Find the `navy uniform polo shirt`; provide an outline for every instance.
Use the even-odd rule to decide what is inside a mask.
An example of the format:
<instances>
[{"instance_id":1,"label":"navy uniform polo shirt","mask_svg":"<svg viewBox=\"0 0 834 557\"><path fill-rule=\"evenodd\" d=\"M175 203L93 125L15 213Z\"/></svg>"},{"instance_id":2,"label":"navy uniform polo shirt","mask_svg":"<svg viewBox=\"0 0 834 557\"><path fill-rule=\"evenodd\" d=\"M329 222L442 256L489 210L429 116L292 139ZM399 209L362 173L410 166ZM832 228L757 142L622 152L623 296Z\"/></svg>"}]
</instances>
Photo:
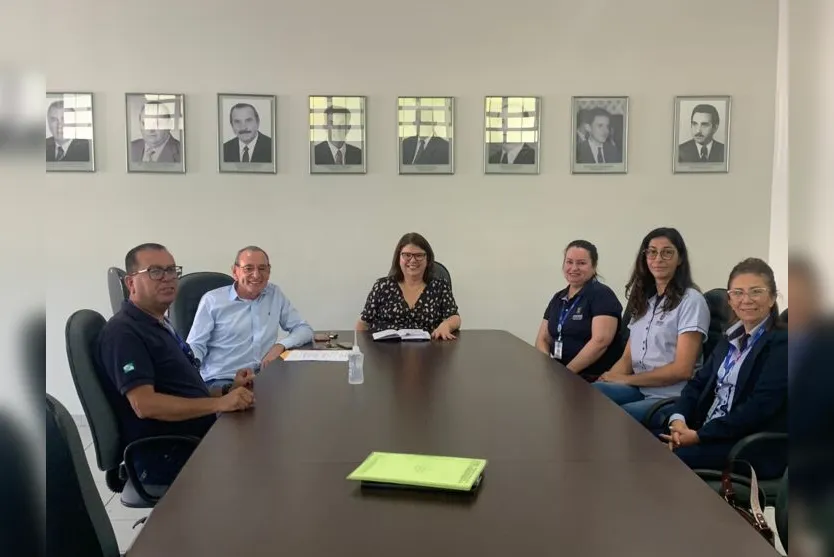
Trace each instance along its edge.
<instances>
[{"instance_id":1,"label":"navy uniform polo shirt","mask_svg":"<svg viewBox=\"0 0 834 557\"><path fill-rule=\"evenodd\" d=\"M120 311L111 318L102 330L99 341L100 369L106 376L101 383L112 388L106 390L117 415L122 441L125 445L138 439L161 435L187 435L203 437L216 419L215 415L175 422L138 418L125 394L131 390L142 385L150 385L159 393L188 398L199 398L211 396L196 366L185 352L173 332L157 319L141 310L129 301L124 301Z\"/></svg>"},{"instance_id":2,"label":"navy uniform polo shirt","mask_svg":"<svg viewBox=\"0 0 834 557\"><path fill-rule=\"evenodd\" d=\"M592 319L597 316L611 316L617 318L617 331L613 340L605 352L598 360L582 371L580 375L588 381L593 381L600 375L610 369L623 353L623 345L619 330L623 309L621 304L612 290L607 286L594 279L586 284L573 298L568 299L568 287L555 294L545 310L543 318L548 321L548 331L552 340L548 349L552 355L555 340L559 337L558 326L563 309L571 309L563 323L561 336L563 345L561 363L567 365L582 349L590 341L592 334Z\"/></svg>"}]
</instances>

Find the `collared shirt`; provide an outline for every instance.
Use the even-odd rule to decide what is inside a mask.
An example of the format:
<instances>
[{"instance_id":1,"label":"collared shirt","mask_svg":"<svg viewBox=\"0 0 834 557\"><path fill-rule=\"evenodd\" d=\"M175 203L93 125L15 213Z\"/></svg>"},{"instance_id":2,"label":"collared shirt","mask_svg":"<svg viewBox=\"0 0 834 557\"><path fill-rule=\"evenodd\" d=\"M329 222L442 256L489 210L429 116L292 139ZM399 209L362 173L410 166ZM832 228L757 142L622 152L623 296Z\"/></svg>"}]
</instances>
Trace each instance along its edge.
<instances>
[{"instance_id":1,"label":"collared shirt","mask_svg":"<svg viewBox=\"0 0 834 557\"><path fill-rule=\"evenodd\" d=\"M711 140L707 145L706 143L706 159L710 159L709 158L713 145L714 141ZM698 154L699 159L701 156L701 151L702 145L698 145L696 141L696 147Z\"/></svg>"},{"instance_id":2,"label":"collared shirt","mask_svg":"<svg viewBox=\"0 0 834 557\"><path fill-rule=\"evenodd\" d=\"M145 162L157 162L160 155L167 145L169 141L171 136L169 134L165 141L160 145L156 147L150 147L146 142L144 145L144 149L142 161Z\"/></svg>"},{"instance_id":3,"label":"collared shirt","mask_svg":"<svg viewBox=\"0 0 834 557\"><path fill-rule=\"evenodd\" d=\"M435 137L434 132L427 137L423 137L417 136L417 140L414 157L412 160L412 164L416 164L418 156L422 154L428 146L432 138ZM420 150L420 142L423 142L423 148L422 153Z\"/></svg>"},{"instance_id":4,"label":"collared shirt","mask_svg":"<svg viewBox=\"0 0 834 557\"><path fill-rule=\"evenodd\" d=\"M256 368L267 353L278 342L288 349L307 344L313 340L313 331L276 284L268 283L257 299L249 300L239 297L234 284L213 290L205 294L200 301L187 341L197 358L201 360L201 375L206 380L233 379L237 370L245 368ZM285 338L278 339L282 329L290 334Z\"/></svg>"},{"instance_id":5,"label":"collared shirt","mask_svg":"<svg viewBox=\"0 0 834 557\"><path fill-rule=\"evenodd\" d=\"M156 392L186 398L210 397L210 393L193 361L185 352L170 325L153 317L126 300L119 311L106 324L99 339L99 369L104 376L102 383L105 387L105 392L115 409L123 442L126 444L141 438L162 435L190 435L202 437L216 420L214 415L188 420L173 422L138 418L126 397L127 393L140 386L151 385Z\"/></svg>"},{"instance_id":6,"label":"collared shirt","mask_svg":"<svg viewBox=\"0 0 834 557\"><path fill-rule=\"evenodd\" d=\"M600 143L591 137L589 135L588 142L590 147L596 163L605 163L604 156L604 147L602 143ZM599 155L601 151L602 155Z\"/></svg>"},{"instance_id":7,"label":"collared shirt","mask_svg":"<svg viewBox=\"0 0 834 557\"><path fill-rule=\"evenodd\" d=\"M617 332L605 352L600 358L579 373L586 380L593 380L613 366L622 354L623 346L619 330L623 307L610 287L592 278L573 298L568 298L569 287L554 294L544 313L543 319L548 321L548 332L552 340L548 350L553 354L554 343L559 336L558 325L564 310L565 314L561 332L562 356L559 361L567 366L592 338L592 319L597 316L609 316L617 318ZM573 309L568 313L569 308Z\"/></svg>"},{"instance_id":8,"label":"collared shirt","mask_svg":"<svg viewBox=\"0 0 834 557\"><path fill-rule=\"evenodd\" d=\"M243 141L238 138L239 151L239 155L238 162L243 162L244 147L248 147L249 160L251 163L252 156L260 134L258 132L253 140L249 144L245 144Z\"/></svg>"},{"instance_id":9,"label":"collared shirt","mask_svg":"<svg viewBox=\"0 0 834 557\"><path fill-rule=\"evenodd\" d=\"M632 319L629 325L630 333L630 346L634 374L644 373L669 364L675 360L678 336L687 332L696 331L702 334L702 342L706 340L710 318L708 306L703 295L693 288L688 288L677 307L669 311L663 309L664 298L659 300L656 295L649 299L647 312L637 320ZM679 396L687 381L682 381L676 384L660 387L640 387L641 393L647 398L666 398ZM699 355L693 372L697 372L703 361L703 356Z\"/></svg>"},{"instance_id":10,"label":"collared shirt","mask_svg":"<svg viewBox=\"0 0 834 557\"><path fill-rule=\"evenodd\" d=\"M513 164L519 153L523 147L523 143L519 143L514 145L508 149L504 149L509 144L503 144L501 153L499 157L503 158L505 152L507 155L507 164Z\"/></svg>"},{"instance_id":11,"label":"collared shirt","mask_svg":"<svg viewBox=\"0 0 834 557\"><path fill-rule=\"evenodd\" d=\"M59 141L53 137L55 141L55 151L54 155L56 160L61 160L66 156L73 138L64 138L63 140ZM63 153L61 157L59 157L59 148L63 149Z\"/></svg>"},{"instance_id":12,"label":"collared shirt","mask_svg":"<svg viewBox=\"0 0 834 557\"><path fill-rule=\"evenodd\" d=\"M337 164L337 152L341 152L341 163L342 165L346 164L346 143L343 143L341 147L337 148L333 143L328 140L328 145L331 151L332 157L333 155L334 164Z\"/></svg>"},{"instance_id":13,"label":"collared shirt","mask_svg":"<svg viewBox=\"0 0 834 557\"><path fill-rule=\"evenodd\" d=\"M753 348L752 339L756 338L758 331L764 327L768 319L765 319L750 331L746 349L741 351L741 340L745 332L741 322L735 324L726 331L729 342L735 349L736 358L725 359L719 368L715 388L715 398L707 414L705 423L713 419L725 416L730 412L740 369ZM669 423L675 420L680 420L686 423L685 417L681 414L674 414L669 419Z\"/></svg>"}]
</instances>

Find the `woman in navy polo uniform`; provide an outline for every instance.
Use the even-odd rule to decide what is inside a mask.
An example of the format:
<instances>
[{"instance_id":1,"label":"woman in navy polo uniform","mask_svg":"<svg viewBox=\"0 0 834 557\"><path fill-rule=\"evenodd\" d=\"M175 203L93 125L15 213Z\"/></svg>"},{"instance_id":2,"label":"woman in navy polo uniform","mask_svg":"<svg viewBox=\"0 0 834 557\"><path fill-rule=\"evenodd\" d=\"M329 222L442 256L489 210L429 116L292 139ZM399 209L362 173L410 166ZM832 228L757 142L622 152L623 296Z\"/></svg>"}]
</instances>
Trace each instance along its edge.
<instances>
[{"instance_id":1,"label":"woman in navy polo uniform","mask_svg":"<svg viewBox=\"0 0 834 557\"><path fill-rule=\"evenodd\" d=\"M536 348L564 364L571 371L591 383L602 373L612 367L622 353L623 347L619 334L622 306L611 289L597 280L598 251L594 245L584 240L575 240L568 245L564 252L563 271L568 286L554 295L546 309L537 335Z\"/></svg>"}]
</instances>

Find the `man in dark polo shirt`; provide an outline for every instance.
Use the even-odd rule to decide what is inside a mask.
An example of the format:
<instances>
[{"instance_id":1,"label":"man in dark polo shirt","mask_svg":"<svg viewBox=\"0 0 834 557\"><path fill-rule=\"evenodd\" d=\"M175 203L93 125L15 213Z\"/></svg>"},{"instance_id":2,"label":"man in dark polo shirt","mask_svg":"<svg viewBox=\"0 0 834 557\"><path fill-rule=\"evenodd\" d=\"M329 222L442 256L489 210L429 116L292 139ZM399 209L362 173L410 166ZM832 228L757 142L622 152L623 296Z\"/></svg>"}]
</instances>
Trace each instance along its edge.
<instances>
[{"instance_id":1,"label":"man in dark polo shirt","mask_svg":"<svg viewBox=\"0 0 834 557\"><path fill-rule=\"evenodd\" d=\"M200 377L199 364L190 348L179 336L164 315L175 297L181 270L165 247L158 244L143 244L130 250L125 257L125 282L130 294L120 311L107 322L100 336L100 369L107 377L102 381L116 411L123 443L128 444L138 439L163 435L184 435L202 438L214 422L217 413L244 410L252 406L254 397L251 387L254 375L251 370L239 370L232 385L210 391ZM170 485L192 451L180 443L137 452L136 464L137 474L143 483L158 485Z\"/></svg>"}]
</instances>

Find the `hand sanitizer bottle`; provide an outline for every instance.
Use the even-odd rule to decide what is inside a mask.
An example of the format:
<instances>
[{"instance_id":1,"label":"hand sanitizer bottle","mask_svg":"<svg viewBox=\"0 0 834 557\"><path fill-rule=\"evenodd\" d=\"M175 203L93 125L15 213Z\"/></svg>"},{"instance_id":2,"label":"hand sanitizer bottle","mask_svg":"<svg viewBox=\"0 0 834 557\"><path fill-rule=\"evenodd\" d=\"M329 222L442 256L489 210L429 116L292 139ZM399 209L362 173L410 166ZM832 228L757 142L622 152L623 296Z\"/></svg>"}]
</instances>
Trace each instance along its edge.
<instances>
[{"instance_id":1,"label":"hand sanitizer bottle","mask_svg":"<svg viewBox=\"0 0 834 557\"><path fill-rule=\"evenodd\" d=\"M356 331L354 331L354 341L353 346L349 354L348 367L349 368L348 379L349 384L362 384L364 381L363 365L364 359L364 355L361 351L358 345Z\"/></svg>"}]
</instances>

